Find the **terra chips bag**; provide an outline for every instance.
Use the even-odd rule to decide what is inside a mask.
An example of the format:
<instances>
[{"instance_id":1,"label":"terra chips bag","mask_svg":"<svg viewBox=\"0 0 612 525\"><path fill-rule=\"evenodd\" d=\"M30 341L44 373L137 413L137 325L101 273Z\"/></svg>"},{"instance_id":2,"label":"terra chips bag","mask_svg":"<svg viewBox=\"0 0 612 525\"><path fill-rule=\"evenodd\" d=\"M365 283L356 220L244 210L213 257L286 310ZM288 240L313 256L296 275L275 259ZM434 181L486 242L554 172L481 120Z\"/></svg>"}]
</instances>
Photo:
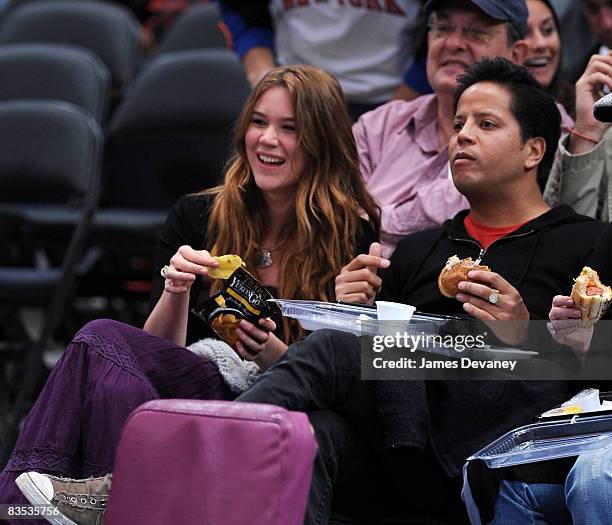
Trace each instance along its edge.
<instances>
[{"instance_id":1,"label":"terra chips bag","mask_svg":"<svg viewBox=\"0 0 612 525\"><path fill-rule=\"evenodd\" d=\"M257 326L259 320L270 316L279 307L274 303L267 301L273 299L272 295L260 284L258 280L242 267L238 267L225 281L223 289L209 298L199 311L194 312L208 324L221 340L226 342L235 349L236 339L236 330L241 320L245 319Z\"/></svg>"}]
</instances>

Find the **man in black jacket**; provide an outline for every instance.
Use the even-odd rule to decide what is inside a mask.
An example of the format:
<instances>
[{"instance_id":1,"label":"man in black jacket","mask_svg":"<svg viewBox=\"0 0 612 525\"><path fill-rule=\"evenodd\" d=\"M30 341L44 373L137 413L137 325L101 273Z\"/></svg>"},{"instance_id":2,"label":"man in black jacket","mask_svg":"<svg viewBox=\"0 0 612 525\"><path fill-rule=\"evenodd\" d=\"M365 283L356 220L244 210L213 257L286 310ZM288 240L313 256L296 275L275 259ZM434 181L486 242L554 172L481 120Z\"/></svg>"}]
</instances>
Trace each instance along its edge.
<instances>
[{"instance_id":1,"label":"man in black jacket","mask_svg":"<svg viewBox=\"0 0 612 525\"><path fill-rule=\"evenodd\" d=\"M454 183L469 200L471 208L456 215L440 228L410 235L401 241L390 262L375 255L376 246L347 265L336 280L337 300L372 303L380 290L380 298L412 304L422 311L449 314L463 312L483 321L546 319L554 295L568 292L604 225L574 213L569 207L549 208L543 200L537 184L537 174L549 171L559 136L559 113L553 101L524 70L500 58L476 63L461 80L456 97L457 107L449 150ZM454 524L462 521L459 494L461 468L467 456L508 429L531 422L537 414L568 398L569 393L564 382L508 381L446 382L382 381L373 385L374 416L364 416L370 405L359 375L359 347L353 337L336 333L317 333L291 348L286 359L271 370L240 400L278 403L289 408L306 410L333 407L356 426L358 435L380 415L384 448L390 452L390 479L400 480L403 491L396 510L410 517L418 514L415 509L421 504L428 520L437 504L438 516ZM449 257L453 256L478 258L493 271L474 271L455 300L443 297L437 287L437 276ZM325 458L325 468L316 468L309 510L313 510L319 475L329 484L338 483L346 463L338 446L332 454L324 442L321 451ZM311 363L321 358L320 374ZM518 343L523 335L515 332L513 342ZM379 277L376 268L385 269Z\"/></svg>"},{"instance_id":2,"label":"man in black jacket","mask_svg":"<svg viewBox=\"0 0 612 525\"><path fill-rule=\"evenodd\" d=\"M407 236L400 243L390 262L375 255L361 255L346 266L336 280L337 300L371 304L375 298L410 302L423 311L451 313L466 312L479 319L546 318L552 297L559 289L567 291L587 252L591 251L603 226L575 213L566 205L551 210L544 201L536 182L537 175L550 171L559 135L559 113L552 105L552 99L534 86L527 86L528 79L520 68L512 68L505 60L486 60L478 63L459 85L456 95L457 111L454 121L454 132L449 145L449 157L455 185L468 198L470 209L461 212L438 228ZM454 254L480 260L491 267L494 272L475 272L456 300L443 297L438 291L437 277L448 258ZM488 300L494 290L498 290L497 302L491 304ZM376 276L376 268L386 269L382 277ZM491 81L475 79L493 77ZM377 252L375 245L369 253Z\"/></svg>"}]
</instances>

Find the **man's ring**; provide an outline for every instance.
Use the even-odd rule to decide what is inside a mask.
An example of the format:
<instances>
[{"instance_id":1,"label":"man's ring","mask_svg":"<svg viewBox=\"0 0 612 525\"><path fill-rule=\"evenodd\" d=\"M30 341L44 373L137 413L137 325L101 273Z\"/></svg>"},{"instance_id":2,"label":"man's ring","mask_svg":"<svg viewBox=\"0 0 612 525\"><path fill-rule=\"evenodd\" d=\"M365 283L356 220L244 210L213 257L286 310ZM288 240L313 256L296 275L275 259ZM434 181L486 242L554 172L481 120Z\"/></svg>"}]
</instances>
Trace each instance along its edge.
<instances>
[{"instance_id":1,"label":"man's ring","mask_svg":"<svg viewBox=\"0 0 612 525\"><path fill-rule=\"evenodd\" d=\"M162 267L160 271L161 276L165 279L167 279L167 274L170 269L170 265L166 265Z\"/></svg>"},{"instance_id":2,"label":"man's ring","mask_svg":"<svg viewBox=\"0 0 612 525\"><path fill-rule=\"evenodd\" d=\"M494 291L489 295L488 299L489 303L493 304L493 305L497 303L499 299L499 293L498 291Z\"/></svg>"}]
</instances>

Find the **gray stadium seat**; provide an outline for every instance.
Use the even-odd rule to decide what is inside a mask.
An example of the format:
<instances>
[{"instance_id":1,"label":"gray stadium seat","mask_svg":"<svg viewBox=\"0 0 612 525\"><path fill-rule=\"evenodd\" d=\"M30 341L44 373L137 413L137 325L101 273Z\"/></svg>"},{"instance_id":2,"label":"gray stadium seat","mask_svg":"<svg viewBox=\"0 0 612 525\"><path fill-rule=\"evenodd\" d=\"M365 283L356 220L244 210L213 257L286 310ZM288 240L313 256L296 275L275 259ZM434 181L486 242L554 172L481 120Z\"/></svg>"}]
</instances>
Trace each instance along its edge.
<instances>
[{"instance_id":1,"label":"gray stadium seat","mask_svg":"<svg viewBox=\"0 0 612 525\"><path fill-rule=\"evenodd\" d=\"M139 35L140 26L132 13L122 6L95 0L42 0L24 3L11 10L0 27L0 44L8 44L34 42L63 43L82 46L96 54L109 69L113 85L117 89L121 89L131 81L136 69L140 44Z\"/></svg>"},{"instance_id":2,"label":"gray stadium seat","mask_svg":"<svg viewBox=\"0 0 612 525\"><path fill-rule=\"evenodd\" d=\"M218 48L226 49L227 45L224 34L219 28L221 17L217 4L194 4L181 13L173 24L165 33L157 50L158 54L184 50Z\"/></svg>"},{"instance_id":3,"label":"gray stadium seat","mask_svg":"<svg viewBox=\"0 0 612 525\"><path fill-rule=\"evenodd\" d=\"M105 163L106 191L103 201L115 206L168 210L180 195L219 183L222 170L229 153L233 125L250 91L243 69L234 53L228 50L210 50L184 51L160 55L143 70L125 95L110 122Z\"/></svg>"},{"instance_id":4,"label":"gray stadium seat","mask_svg":"<svg viewBox=\"0 0 612 525\"><path fill-rule=\"evenodd\" d=\"M72 103L82 108L93 116L99 123L103 123L106 117L110 94L110 76L107 68L94 53L79 47L56 44L12 44L0 46L0 102L19 99L55 99Z\"/></svg>"},{"instance_id":5,"label":"gray stadium seat","mask_svg":"<svg viewBox=\"0 0 612 525\"><path fill-rule=\"evenodd\" d=\"M11 407L0 410L5 419L0 426L0 464L12 448L18 425L43 371L42 356L57 328L74 285L78 266L82 261L86 238L98 199L103 145L102 131L93 117L77 106L60 101L10 101L0 103L0 235L3 249L0 253L0 326L14 329L20 318L17 314L23 307L38 308L43 312L41 331L36 337L23 328L20 340L3 341L0 359L16 359L10 367L2 366L1 371L14 370L13 375L0 381L0 390L15 388L16 398ZM54 227L55 217L64 215L77 217L70 224ZM8 395L0 395L0 402L6 403ZM16 351L6 354L7 349Z\"/></svg>"}]
</instances>

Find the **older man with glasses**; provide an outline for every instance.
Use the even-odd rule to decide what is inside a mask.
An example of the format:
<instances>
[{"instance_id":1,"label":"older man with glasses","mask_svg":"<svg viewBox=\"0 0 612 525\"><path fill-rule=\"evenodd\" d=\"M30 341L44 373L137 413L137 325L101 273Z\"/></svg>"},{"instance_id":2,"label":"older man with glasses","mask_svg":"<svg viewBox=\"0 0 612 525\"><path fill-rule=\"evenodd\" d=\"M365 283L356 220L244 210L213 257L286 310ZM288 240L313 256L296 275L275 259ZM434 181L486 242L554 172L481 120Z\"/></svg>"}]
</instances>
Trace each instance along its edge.
<instances>
[{"instance_id":1,"label":"older man with glasses","mask_svg":"<svg viewBox=\"0 0 612 525\"><path fill-rule=\"evenodd\" d=\"M422 96L410 102L392 101L363 116L353 127L360 155L362 172L369 190L382 206L383 256L390 256L400 238L409 233L435 227L468 205L465 199L455 188L449 175L448 158L448 141L452 131L453 97L457 77L479 58L501 56L519 64L524 61L528 48L521 39L525 32L528 14L524 0L431 0L423 6L429 18L427 76L435 94Z\"/></svg>"}]
</instances>

